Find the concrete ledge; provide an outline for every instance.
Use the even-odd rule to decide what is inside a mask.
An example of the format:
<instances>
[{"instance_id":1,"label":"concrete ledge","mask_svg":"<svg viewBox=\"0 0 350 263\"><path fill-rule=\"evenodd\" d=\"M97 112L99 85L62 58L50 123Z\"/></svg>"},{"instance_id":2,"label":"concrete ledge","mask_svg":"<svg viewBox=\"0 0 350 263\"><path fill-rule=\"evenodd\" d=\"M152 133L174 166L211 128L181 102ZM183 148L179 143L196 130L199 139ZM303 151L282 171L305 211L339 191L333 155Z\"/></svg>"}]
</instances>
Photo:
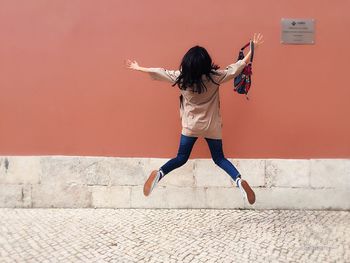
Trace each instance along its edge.
<instances>
[{"instance_id":1,"label":"concrete ledge","mask_svg":"<svg viewBox=\"0 0 350 263\"><path fill-rule=\"evenodd\" d=\"M186 164L166 175L149 197L143 196L143 184L152 170L159 168L170 159L160 158L129 158L107 157L57 156L0 156L0 207L95 207L118 208L216 208L277 209L305 209L350 210L350 159L229 159L242 175L249 182L256 192L257 202L252 206L244 202L238 189L230 176L210 159L190 159Z\"/></svg>"}]
</instances>

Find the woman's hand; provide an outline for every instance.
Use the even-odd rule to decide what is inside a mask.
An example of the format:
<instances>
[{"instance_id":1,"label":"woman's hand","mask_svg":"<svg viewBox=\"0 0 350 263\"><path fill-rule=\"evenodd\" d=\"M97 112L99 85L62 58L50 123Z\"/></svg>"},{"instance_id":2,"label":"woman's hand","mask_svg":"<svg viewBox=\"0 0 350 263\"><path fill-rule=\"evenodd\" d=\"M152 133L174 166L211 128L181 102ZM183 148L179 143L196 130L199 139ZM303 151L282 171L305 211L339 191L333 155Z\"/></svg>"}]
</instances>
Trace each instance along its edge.
<instances>
[{"instance_id":1,"label":"woman's hand","mask_svg":"<svg viewBox=\"0 0 350 263\"><path fill-rule=\"evenodd\" d=\"M261 45L264 41L262 41L262 39L263 35L259 33L259 34L254 33L253 44L254 42L254 48L256 48Z\"/></svg>"},{"instance_id":2,"label":"woman's hand","mask_svg":"<svg viewBox=\"0 0 350 263\"><path fill-rule=\"evenodd\" d=\"M139 66L139 64L135 61L136 60L132 61L128 59L125 62L127 68L143 72L153 72L153 68L147 68Z\"/></svg>"},{"instance_id":3,"label":"woman's hand","mask_svg":"<svg viewBox=\"0 0 350 263\"><path fill-rule=\"evenodd\" d=\"M130 69L136 70L140 70L140 67L136 61L132 61L128 59L126 61L126 66Z\"/></svg>"},{"instance_id":4,"label":"woman's hand","mask_svg":"<svg viewBox=\"0 0 350 263\"><path fill-rule=\"evenodd\" d=\"M263 38L262 34L258 33L260 34L254 33L254 39L249 41L253 41L254 46L254 50L264 42L263 40L262 42L262 36ZM252 52L252 50L250 50L247 54L242 60L247 64L249 63Z\"/></svg>"}]
</instances>

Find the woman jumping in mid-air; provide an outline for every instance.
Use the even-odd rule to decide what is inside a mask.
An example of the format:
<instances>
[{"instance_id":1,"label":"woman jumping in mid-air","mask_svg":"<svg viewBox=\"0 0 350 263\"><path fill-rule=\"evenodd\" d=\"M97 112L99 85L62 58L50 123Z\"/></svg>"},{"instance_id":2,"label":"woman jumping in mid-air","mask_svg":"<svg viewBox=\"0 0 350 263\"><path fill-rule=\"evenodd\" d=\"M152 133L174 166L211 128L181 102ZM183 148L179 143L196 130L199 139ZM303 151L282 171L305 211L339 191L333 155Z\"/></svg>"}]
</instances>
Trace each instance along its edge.
<instances>
[{"instance_id":1,"label":"woman jumping in mid-air","mask_svg":"<svg viewBox=\"0 0 350 263\"><path fill-rule=\"evenodd\" d=\"M149 177L145 183L143 191L145 196L148 196L160 180L167 174L173 170L185 164L189 158L194 144L199 136L204 137L208 144L214 162L229 174L250 204L255 203L255 195L253 191L246 180L241 179L241 175L232 163L224 157L222 142L222 121L220 111L219 88L220 84L231 80L240 74L249 61L251 55L251 51L241 60L227 66L225 70L219 70L217 65L213 64L211 58L204 47L195 46L187 51L183 58L180 66L180 70L169 70L161 68L148 68L140 67L136 61L127 60L127 68L149 73L153 79L165 81L172 83L172 86L178 85L181 93L180 100L180 115L182 119L182 130L180 138L180 144L177 156L167 162L157 170L152 171ZM256 35L255 32L253 41L255 49L263 43L261 34Z\"/></svg>"}]
</instances>

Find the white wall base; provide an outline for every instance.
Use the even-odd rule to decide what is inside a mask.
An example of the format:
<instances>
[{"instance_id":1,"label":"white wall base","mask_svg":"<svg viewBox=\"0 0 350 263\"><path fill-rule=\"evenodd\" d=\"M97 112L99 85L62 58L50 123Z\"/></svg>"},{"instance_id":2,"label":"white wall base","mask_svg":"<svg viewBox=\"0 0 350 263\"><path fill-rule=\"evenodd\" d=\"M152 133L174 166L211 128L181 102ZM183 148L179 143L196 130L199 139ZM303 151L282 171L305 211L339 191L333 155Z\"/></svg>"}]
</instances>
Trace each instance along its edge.
<instances>
[{"instance_id":1,"label":"white wall base","mask_svg":"<svg viewBox=\"0 0 350 263\"><path fill-rule=\"evenodd\" d=\"M313 209L350 210L350 159L229 159L236 167L253 188L256 193L257 202L252 206L243 201L239 191L230 176L210 159L191 159L183 166L166 175L153 191L149 197L145 197L142 191L144 183L151 171L159 168L170 159L156 158L133 158L66 156L0 156L0 207L71 207L136 208L221 208L274 209Z\"/></svg>"}]
</instances>

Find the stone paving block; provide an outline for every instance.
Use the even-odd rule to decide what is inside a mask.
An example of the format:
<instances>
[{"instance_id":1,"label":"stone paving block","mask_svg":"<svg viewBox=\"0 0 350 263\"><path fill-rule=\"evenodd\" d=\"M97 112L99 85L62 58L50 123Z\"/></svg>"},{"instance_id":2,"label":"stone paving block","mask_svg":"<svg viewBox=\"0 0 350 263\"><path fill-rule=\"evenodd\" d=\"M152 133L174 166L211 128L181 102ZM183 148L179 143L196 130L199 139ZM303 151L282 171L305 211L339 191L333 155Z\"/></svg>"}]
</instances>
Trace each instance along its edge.
<instances>
[{"instance_id":1,"label":"stone paving block","mask_svg":"<svg viewBox=\"0 0 350 263\"><path fill-rule=\"evenodd\" d=\"M164 186L176 186L183 187L194 186L194 171L193 173L194 161L190 159L183 165L173 170L169 173L165 175L165 176L159 183L159 185ZM157 170L170 160L170 158L149 158L145 163L144 171L147 177L147 178L153 170Z\"/></svg>"},{"instance_id":2,"label":"stone paving block","mask_svg":"<svg viewBox=\"0 0 350 263\"><path fill-rule=\"evenodd\" d=\"M206 189L205 193L206 191L207 208L218 208L216 209L225 208L225 209L232 208L243 208L244 206L244 202L241 194L239 188L235 187L221 188L223 187L211 187Z\"/></svg>"},{"instance_id":3,"label":"stone paving block","mask_svg":"<svg viewBox=\"0 0 350 263\"><path fill-rule=\"evenodd\" d=\"M80 163L85 162L95 162L101 158L96 157L83 157L61 156L42 156L41 159L41 166L40 183L43 184L81 184L79 185L87 184L87 178L84 172L85 167Z\"/></svg>"},{"instance_id":4,"label":"stone paving block","mask_svg":"<svg viewBox=\"0 0 350 263\"><path fill-rule=\"evenodd\" d=\"M112 185L112 171L111 167L112 157L78 157L74 162L75 170L77 177L82 179L81 182L88 185Z\"/></svg>"},{"instance_id":5,"label":"stone paving block","mask_svg":"<svg viewBox=\"0 0 350 263\"><path fill-rule=\"evenodd\" d=\"M126 158L104 157L80 157L58 156L42 157L42 168L41 183L50 183L59 182L80 184L85 185L138 185L143 184L145 179L145 175L143 170L144 160L139 158Z\"/></svg>"},{"instance_id":6,"label":"stone paving block","mask_svg":"<svg viewBox=\"0 0 350 263\"><path fill-rule=\"evenodd\" d=\"M49 209L16 209L2 208L0 212L0 262L148 262L323 262L350 262L349 244L350 240L350 211L275 210L198 209Z\"/></svg>"},{"instance_id":7,"label":"stone paving block","mask_svg":"<svg viewBox=\"0 0 350 263\"><path fill-rule=\"evenodd\" d=\"M124 186L131 185L129 186L139 185L143 185L147 177L144 171L145 164L147 163L147 158L114 158L116 157L105 159L104 164L100 164L106 166L109 172L102 174L101 172L100 177L108 175L111 181L111 185L115 185L115 186L119 185Z\"/></svg>"},{"instance_id":8,"label":"stone paving block","mask_svg":"<svg viewBox=\"0 0 350 263\"><path fill-rule=\"evenodd\" d=\"M40 165L40 157L32 156L4 156L0 158L0 184L4 184L8 183L10 184L14 184L21 183L19 184L39 183L39 175L41 170Z\"/></svg>"},{"instance_id":9,"label":"stone paving block","mask_svg":"<svg viewBox=\"0 0 350 263\"><path fill-rule=\"evenodd\" d=\"M337 188L345 188L350 189L350 159L311 159L311 170L310 179L312 187L320 188L324 187Z\"/></svg>"},{"instance_id":10,"label":"stone paving block","mask_svg":"<svg viewBox=\"0 0 350 263\"><path fill-rule=\"evenodd\" d=\"M130 208L131 192L131 187L129 186L92 186L90 187L92 194L92 207L109 208Z\"/></svg>"},{"instance_id":11,"label":"stone paving block","mask_svg":"<svg viewBox=\"0 0 350 263\"><path fill-rule=\"evenodd\" d=\"M236 159L228 158L233 164L240 173L242 176L242 178L247 180L251 186L255 187L260 186L264 186L265 184L265 160L263 159Z\"/></svg>"},{"instance_id":12,"label":"stone paving block","mask_svg":"<svg viewBox=\"0 0 350 263\"><path fill-rule=\"evenodd\" d=\"M340 209L345 210L350 209L350 189L314 189L292 188L277 188L256 188L254 189L256 196L256 203L250 207L256 209L309 209Z\"/></svg>"},{"instance_id":13,"label":"stone paving block","mask_svg":"<svg viewBox=\"0 0 350 263\"><path fill-rule=\"evenodd\" d=\"M31 207L31 185L15 184L0 184L0 207L9 207L13 208L18 207Z\"/></svg>"},{"instance_id":14,"label":"stone paving block","mask_svg":"<svg viewBox=\"0 0 350 263\"><path fill-rule=\"evenodd\" d=\"M148 197L144 196L143 191L143 186L135 186L131 187L131 207L134 208L167 208L167 200L168 198L165 185L161 187L160 182L154 189Z\"/></svg>"},{"instance_id":15,"label":"stone paving block","mask_svg":"<svg viewBox=\"0 0 350 263\"><path fill-rule=\"evenodd\" d=\"M269 187L273 186L286 187L308 187L310 183L310 160L284 159L267 159L266 162L266 178Z\"/></svg>"},{"instance_id":16,"label":"stone paving block","mask_svg":"<svg viewBox=\"0 0 350 263\"><path fill-rule=\"evenodd\" d=\"M232 179L229 174L217 165L216 165L212 159L197 159L194 161L195 165L194 174L196 187L213 187L211 186L218 187L230 187L234 185L234 183Z\"/></svg>"},{"instance_id":17,"label":"stone paving block","mask_svg":"<svg viewBox=\"0 0 350 263\"><path fill-rule=\"evenodd\" d=\"M185 187L167 186L165 189L166 199L167 203L167 208L204 208L206 204L206 200L205 189L201 187L194 187L196 188L190 187Z\"/></svg>"},{"instance_id":18,"label":"stone paving block","mask_svg":"<svg viewBox=\"0 0 350 263\"><path fill-rule=\"evenodd\" d=\"M32 207L87 207L91 207L91 193L88 188L88 186L73 184L69 184L57 183L55 184L36 184L32 185Z\"/></svg>"}]
</instances>

